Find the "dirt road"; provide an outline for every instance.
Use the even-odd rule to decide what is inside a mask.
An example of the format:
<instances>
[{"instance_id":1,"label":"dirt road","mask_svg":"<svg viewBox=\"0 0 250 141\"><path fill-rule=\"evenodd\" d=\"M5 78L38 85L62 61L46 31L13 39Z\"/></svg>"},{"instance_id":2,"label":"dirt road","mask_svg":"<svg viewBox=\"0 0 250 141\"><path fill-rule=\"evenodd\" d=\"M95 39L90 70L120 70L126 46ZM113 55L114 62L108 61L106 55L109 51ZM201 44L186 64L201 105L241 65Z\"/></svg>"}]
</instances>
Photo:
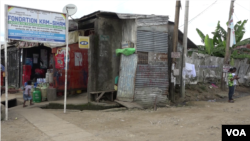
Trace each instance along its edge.
<instances>
[{"instance_id":1,"label":"dirt road","mask_svg":"<svg viewBox=\"0 0 250 141\"><path fill-rule=\"evenodd\" d=\"M161 108L156 111L147 110L145 111L136 110L128 111L108 112L90 111L72 112L68 114L63 114L62 111L49 110L50 112L63 119L74 124L95 135L109 141L126 141L130 140L137 141L161 141L165 140L176 141L201 141L199 140L208 141L217 141L221 140L221 124L250 124L250 96L238 99L235 103L209 102L190 102L191 106L183 107Z\"/></svg>"},{"instance_id":2,"label":"dirt road","mask_svg":"<svg viewBox=\"0 0 250 141\"><path fill-rule=\"evenodd\" d=\"M112 112L94 111L69 111L65 115L62 110L45 110L83 129L96 136L108 141L127 141L131 140L136 141L162 141L166 140L171 141L217 141L221 140L221 124L250 124L250 96L247 96L236 99L235 103L219 102L209 102L205 101L189 102L189 106L183 107L160 108L156 111L148 110L129 110ZM51 141L42 132L34 128L34 126L18 115L14 113L10 113L10 120L2 122L2 141L44 141L42 140ZM14 117L18 117L17 121Z\"/></svg>"}]
</instances>

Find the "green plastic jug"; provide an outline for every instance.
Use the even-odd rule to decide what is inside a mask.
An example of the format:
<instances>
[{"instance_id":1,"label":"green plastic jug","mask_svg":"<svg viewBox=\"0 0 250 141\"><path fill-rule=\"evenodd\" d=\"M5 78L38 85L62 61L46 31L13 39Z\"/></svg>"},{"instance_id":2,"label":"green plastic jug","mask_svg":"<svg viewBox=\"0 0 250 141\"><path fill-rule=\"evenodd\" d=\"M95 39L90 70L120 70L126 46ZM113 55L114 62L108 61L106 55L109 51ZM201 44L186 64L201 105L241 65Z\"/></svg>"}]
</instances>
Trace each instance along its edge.
<instances>
[{"instance_id":1,"label":"green plastic jug","mask_svg":"<svg viewBox=\"0 0 250 141\"><path fill-rule=\"evenodd\" d=\"M42 100L41 95L41 91L36 88L35 88L33 92L32 98L33 96L33 102L37 103L41 102L41 98Z\"/></svg>"}]
</instances>

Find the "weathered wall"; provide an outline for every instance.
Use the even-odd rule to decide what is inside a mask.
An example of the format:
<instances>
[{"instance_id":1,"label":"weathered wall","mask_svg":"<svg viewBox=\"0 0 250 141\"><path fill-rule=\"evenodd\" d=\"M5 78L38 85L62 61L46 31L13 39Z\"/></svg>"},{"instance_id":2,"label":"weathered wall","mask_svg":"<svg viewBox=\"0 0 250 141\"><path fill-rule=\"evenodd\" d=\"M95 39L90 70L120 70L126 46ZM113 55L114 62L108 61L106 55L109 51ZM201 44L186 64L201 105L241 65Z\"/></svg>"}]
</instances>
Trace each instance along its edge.
<instances>
[{"instance_id":1,"label":"weathered wall","mask_svg":"<svg viewBox=\"0 0 250 141\"><path fill-rule=\"evenodd\" d=\"M122 42L123 44L127 42L128 41L129 41L135 44L136 42L136 35L137 27L134 19L129 19L127 20L121 20L122 26Z\"/></svg>"},{"instance_id":2,"label":"weathered wall","mask_svg":"<svg viewBox=\"0 0 250 141\"><path fill-rule=\"evenodd\" d=\"M168 28L167 24L163 25L157 25L143 26L141 25L137 27L137 31L136 48L138 56L138 61L136 74L135 91L134 101L139 104L146 108L150 108L155 103L159 106L166 105L168 102L168 96L167 98L169 82L168 78Z\"/></svg>"},{"instance_id":3,"label":"weathered wall","mask_svg":"<svg viewBox=\"0 0 250 141\"><path fill-rule=\"evenodd\" d=\"M211 56L201 54L193 53L191 57L186 58L186 62L189 63L190 63L195 65L196 73L197 77L196 78L186 79L186 83L194 82L194 83L198 82L202 82L205 81L210 78L211 79L213 79L213 81L217 81L214 79L221 79L221 75L223 67L223 62L224 58L222 58ZM244 76L248 74L250 71L250 65L248 60L246 59L242 60L235 60L234 66L232 66L237 68L237 73L239 68L239 74L238 72L239 77L242 77L239 80L240 83L245 83L246 81L244 78Z\"/></svg>"},{"instance_id":4,"label":"weathered wall","mask_svg":"<svg viewBox=\"0 0 250 141\"><path fill-rule=\"evenodd\" d=\"M120 57L116 57L115 51L116 49L121 48L121 24L120 20L116 19L110 19L99 17L97 21L96 19L95 25L95 29L96 35L92 36L91 38L91 42L93 49L90 49L89 55L91 65L90 68L91 73L88 80L93 82L89 82L91 91L95 91L112 90L114 87L114 82L115 78L118 74Z\"/></svg>"}]
</instances>

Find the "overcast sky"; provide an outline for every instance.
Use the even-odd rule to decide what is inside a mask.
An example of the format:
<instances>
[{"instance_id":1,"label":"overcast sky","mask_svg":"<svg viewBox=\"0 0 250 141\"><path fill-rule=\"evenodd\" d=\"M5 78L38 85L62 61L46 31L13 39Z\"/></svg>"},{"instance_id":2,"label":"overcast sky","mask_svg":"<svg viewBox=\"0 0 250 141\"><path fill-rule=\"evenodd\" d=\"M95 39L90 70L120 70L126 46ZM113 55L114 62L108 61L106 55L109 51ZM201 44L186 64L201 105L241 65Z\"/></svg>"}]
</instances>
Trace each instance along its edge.
<instances>
[{"instance_id":1,"label":"overcast sky","mask_svg":"<svg viewBox=\"0 0 250 141\"><path fill-rule=\"evenodd\" d=\"M75 18L79 18L85 15L87 15L98 10L110 11L120 13L148 14L163 15L168 15L170 21L174 21L175 13L175 8L176 0L1 0L0 6L0 14L1 20L0 27L1 42L4 41L4 5L7 4L25 7L40 9L48 10L53 11L62 12L63 7L67 4L74 4L77 6L78 10L76 14L71 17ZM229 17L230 0L190 0L189 5L189 19L188 36L194 43L198 45L202 44L199 36L196 31L196 28L199 28L204 34L208 34L212 37L211 31L212 33L215 29L218 21L221 21L221 25L226 29L226 23ZM235 21L250 19L250 0L236 0L234 10L235 12L233 17ZM179 29L183 31L185 5L185 0L181 0L182 7L180 13L180 18ZM245 27L246 29L246 33L243 38L250 38L250 21L248 21ZM204 9L209 8L206 10Z\"/></svg>"}]
</instances>

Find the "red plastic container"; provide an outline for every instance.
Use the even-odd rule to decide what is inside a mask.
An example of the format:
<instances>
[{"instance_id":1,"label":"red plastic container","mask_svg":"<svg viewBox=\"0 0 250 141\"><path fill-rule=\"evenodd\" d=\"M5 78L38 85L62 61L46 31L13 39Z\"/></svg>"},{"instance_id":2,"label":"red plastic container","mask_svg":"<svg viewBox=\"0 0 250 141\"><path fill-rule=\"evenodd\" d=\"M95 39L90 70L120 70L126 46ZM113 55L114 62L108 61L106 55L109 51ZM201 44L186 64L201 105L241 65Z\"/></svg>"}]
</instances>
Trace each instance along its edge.
<instances>
[{"instance_id":1,"label":"red plastic container","mask_svg":"<svg viewBox=\"0 0 250 141\"><path fill-rule=\"evenodd\" d=\"M24 86L25 82L26 82L30 80L30 75L24 75L23 73L22 79L22 83Z\"/></svg>"},{"instance_id":2,"label":"red plastic container","mask_svg":"<svg viewBox=\"0 0 250 141\"><path fill-rule=\"evenodd\" d=\"M26 75L30 76L31 74L31 66L29 65L23 65L23 74Z\"/></svg>"},{"instance_id":3,"label":"red plastic container","mask_svg":"<svg viewBox=\"0 0 250 141\"><path fill-rule=\"evenodd\" d=\"M69 64L68 71L68 80L67 85L68 83L67 89L70 90L85 90L87 89L88 77L88 49L80 49L78 43L74 44L69 45L69 54L70 60L68 66ZM65 79L65 68L59 69L54 68L53 77L54 75L53 82L53 87L57 89L59 91L64 91ZM57 50L62 48L56 48ZM55 56L54 59L56 62ZM54 52L56 53L55 49Z\"/></svg>"}]
</instances>

